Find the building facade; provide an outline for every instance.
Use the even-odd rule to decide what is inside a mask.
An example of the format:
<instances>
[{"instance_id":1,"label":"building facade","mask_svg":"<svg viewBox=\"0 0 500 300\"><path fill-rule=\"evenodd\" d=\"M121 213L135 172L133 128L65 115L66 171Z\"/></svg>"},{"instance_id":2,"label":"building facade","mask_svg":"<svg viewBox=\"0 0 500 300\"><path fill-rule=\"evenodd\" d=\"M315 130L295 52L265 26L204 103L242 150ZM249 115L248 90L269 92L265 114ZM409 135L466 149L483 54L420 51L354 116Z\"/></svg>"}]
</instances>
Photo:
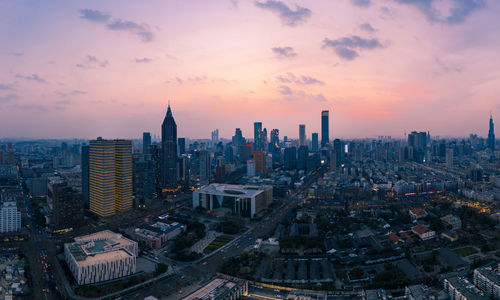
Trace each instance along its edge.
<instances>
[{"instance_id":1,"label":"building facade","mask_svg":"<svg viewBox=\"0 0 500 300\"><path fill-rule=\"evenodd\" d=\"M177 187L178 180L177 175L178 175L177 168L177 126L173 117L171 109L169 104L166 115L162 124L162 142L161 155L162 153L161 162L161 184L163 188L172 188Z\"/></svg>"},{"instance_id":2,"label":"building facade","mask_svg":"<svg viewBox=\"0 0 500 300\"><path fill-rule=\"evenodd\" d=\"M325 110L321 112L321 147L325 147L329 145L329 111L327 110Z\"/></svg>"},{"instance_id":3,"label":"building facade","mask_svg":"<svg viewBox=\"0 0 500 300\"><path fill-rule=\"evenodd\" d=\"M4 233L9 232L13 232L21 230L21 212L17 208L16 202L12 201L6 201L8 202L3 202L0 211L0 232Z\"/></svg>"}]
</instances>

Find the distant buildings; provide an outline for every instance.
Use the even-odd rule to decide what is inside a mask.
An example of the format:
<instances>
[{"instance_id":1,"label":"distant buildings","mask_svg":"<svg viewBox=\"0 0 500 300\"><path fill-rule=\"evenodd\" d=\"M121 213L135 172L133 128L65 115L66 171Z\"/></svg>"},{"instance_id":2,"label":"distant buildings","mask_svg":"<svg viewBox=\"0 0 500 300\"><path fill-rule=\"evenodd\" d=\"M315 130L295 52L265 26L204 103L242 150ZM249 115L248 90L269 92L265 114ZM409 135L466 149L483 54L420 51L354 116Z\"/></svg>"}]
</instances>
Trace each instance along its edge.
<instances>
[{"instance_id":1,"label":"distant buildings","mask_svg":"<svg viewBox=\"0 0 500 300\"><path fill-rule=\"evenodd\" d=\"M89 147L88 145L84 145L81 149L81 174L82 190L84 207L89 209Z\"/></svg>"},{"instance_id":2,"label":"distant buildings","mask_svg":"<svg viewBox=\"0 0 500 300\"><path fill-rule=\"evenodd\" d=\"M0 208L0 232L4 233L9 232L13 232L21 230L21 212L17 208L16 201L6 201L8 202L3 202Z\"/></svg>"},{"instance_id":3,"label":"distant buildings","mask_svg":"<svg viewBox=\"0 0 500 300\"><path fill-rule=\"evenodd\" d=\"M315 152L319 151L319 144L318 137L318 133L312 133L311 135L312 141L312 145L311 149L314 153Z\"/></svg>"},{"instance_id":4,"label":"distant buildings","mask_svg":"<svg viewBox=\"0 0 500 300\"><path fill-rule=\"evenodd\" d=\"M252 218L257 214L268 207L272 203L273 195L273 190L272 186L263 185L259 186L219 184L212 184L199 190L193 192L193 208L202 207L209 210L214 210L220 208L227 208L234 214L246 217Z\"/></svg>"},{"instance_id":5,"label":"distant buildings","mask_svg":"<svg viewBox=\"0 0 500 300\"><path fill-rule=\"evenodd\" d=\"M446 167L449 168L453 168L454 158L454 150L451 148L447 148L446 150L446 154L445 158L446 162Z\"/></svg>"},{"instance_id":6,"label":"distant buildings","mask_svg":"<svg viewBox=\"0 0 500 300\"><path fill-rule=\"evenodd\" d=\"M136 258L138 254L138 246L136 242L128 239L119 234L107 230L92 234L75 238L73 243L66 243L64 246L64 253L66 262L78 285L82 285L111 280L134 274L136 271Z\"/></svg>"},{"instance_id":7,"label":"distant buildings","mask_svg":"<svg viewBox=\"0 0 500 300\"><path fill-rule=\"evenodd\" d=\"M132 196L133 191L132 182L132 142L129 140L105 140L99 139L90 141L89 152L89 201L90 211L102 217L111 216L118 212L122 212L132 209Z\"/></svg>"},{"instance_id":8,"label":"distant buildings","mask_svg":"<svg viewBox=\"0 0 500 300\"><path fill-rule=\"evenodd\" d=\"M461 219L458 217L454 215L449 214L441 218L442 221L447 225L453 227L450 229L454 230L458 230L461 229L462 225Z\"/></svg>"},{"instance_id":9,"label":"distant buildings","mask_svg":"<svg viewBox=\"0 0 500 300\"><path fill-rule=\"evenodd\" d=\"M161 157L161 188L172 188L177 187L178 176L177 167L177 126L173 117L171 109L169 104L166 115L162 124Z\"/></svg>"},{"instance_id":10,"label":"distant buildings","mask_svg":"<svg viewBox=\"0 0 500 300\"><path fill-rule=\"evenodd\" d=\"M299 147L302 146L306 146L306 125L304 124L300 124L299 127Z\"/></svg>"},{"instance_id":11,"label":"distant buildings","mask_svg":"<svg viewBox=\"0 0 500 300\"><path fill-rule=\"evenodd\" d=\"M142 150L143 154L149 153L149 149L151 145L151 136L150 132L143 132L143 148Z\"/></svg>"},{"instance_id":12,"label":"distant buildings","mask_svg":"<svg viewBox=\"0 0 500 300\"><path fill-rule=\"evenodd\" d=\"M149 204L155 199L156 195L156 186L155 181L156 169L156 165L150 154L134 154L133 161L133 190L134 200L136 205Z\"/></svg>"}]
</instances>

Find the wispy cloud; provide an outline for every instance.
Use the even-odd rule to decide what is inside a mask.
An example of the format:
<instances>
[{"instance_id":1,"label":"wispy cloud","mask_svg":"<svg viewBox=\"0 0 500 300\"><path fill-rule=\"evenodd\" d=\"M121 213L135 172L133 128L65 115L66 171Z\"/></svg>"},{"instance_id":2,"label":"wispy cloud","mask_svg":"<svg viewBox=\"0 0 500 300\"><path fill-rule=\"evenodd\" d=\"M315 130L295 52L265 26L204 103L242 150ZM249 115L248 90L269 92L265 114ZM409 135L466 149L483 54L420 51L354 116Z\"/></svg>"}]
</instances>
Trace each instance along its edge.
<instances>
[{"instance_id":1,"label":"wispy cloud","mask_svg":"<svg viewBox=\"0 0 500 300\"><path fill-rule=\"evenodd\" d=\"M92 22L105 24L107 29L114 31L122 31L131 33L139 37L141 41L146 43L153 41L154 35L150 25L146 23L138 23L133 21L125 20L120 18L112 19L111 15L97 10L87 9L79 9L80 18L85 19Z\"/></svg>"},{"instance_id":2,"label":"wispy cloud","mask_svg":"<svg viewBox=\"0 0 500 300\"><path fill-rule=\"evenodd\" d=\"M3 95L5 96L0 96L0 103L6 103L14 101L20 98L19 97L17 94L9 93L11 94Z\"/></svg>"},{"instance_id":3,"label":"wispy cloud","mask_svg":"<svg viewBox=\"0 0 500 300\"><path fill-rule=\"evenodd\" d=\"M371 0L351 0L352 4L356 6L363 7L370 7L372 3L371 4Z\"/></svg>"},{"instance_id":4,"label":"wispy cloud","mask_svg":"<svg viewBox=\"0 0 500 300\"><path fill-rule=\"evenodd\" d=\"M293 27L305 22L312 14L310 9L296 5L295 10L288 7L285 3L281 1L272 0L268 0L264 2L255 1L255 6L263 9L268 10L279 16L281 20L283 25Z\"/></svg>"},{"instance_id":5,"label":"wispy cloud","mask_svg":"<svg viewBox=\"0 0 500 300\"><path fill-rule=\"evenodd\" d=\"M153 59L145 57L143 58L136 58L133 60L137 63L148 63L152 61Z\"/></svg>"},{"instance_id":6,"label":"wispy cloud","mask_svg":"<svg viewBox=\"0 0 500 300\"><path fill-rule=\"evenodd\" d=\"M398 3L412 5L416 7L425 14L429 21L447 24L456 24L463 23L469 15L471 15L473 12L486 6L486 0L449 0L445 2L438 0L393 0Z\"/></svg>"},{"instance_id":7,"label":"wispy cloud","mask_svg":"<svg viewBox=\"0 0 500 300\"><path fill-rule=\"evenodd\" d=\"M384 47L380 41L376 38L367 39L354 35L333 40L332 39L324 38L322 48L324 49L329 48L333 49L338 56L343 59L348 60L352 60L359 56L359 53L355 50L369 50Z\"/></svg>"},{"instance_id":8,"label":"wispy cloud","mask_svg":"<svg viewBox=\"0 0 500 300\"><path fill-rule=\"evenodd\" d=\"M293 58L297 56L297 54L292 47L286 46L288 47L273 47L272 50L276 57L281 58Z\"/></svg>"},{"instance_id":9,"label":"wispy cloud","mask_svg":"<svg viewBox=\"0 0 500 300\"><path fill-rule=\"evenodd\" d=\"M109 64L108 60L101 60L96 57L97 56L87 55L86 59L84 63L76 64L76 67L84 69L100 68L104 68L108 66Z\"/></svg>"},{"instance_id":10,"label":"wispy cloud","mask_svg":"<svg viewBox=\"0 0 500 300\"><path fill-rule=\"evenodd\" d=\"M370 23L366 22L360 25L360 29L368 33L375 33L377 31Z\"/></svg>"},{"instance_id":11,"label":"wispy cloud","mask_svg":"<svg viewBox=\"0 0 500 300\"><path fill-rule=\"evenodd\" d=\"M85 91L77 90L73 90L69 92L67 92L55 91L54 93L59 96L62 97L74 96L83 95L87 93Z\"/></svg>"},{"instance_id":12,"label":"wispy cloud","mask_svg":"<svg viewBox=\"0 0 500 300\"><path fill-rule=\"evenodd\" d=\"M313 77L304 75L298 76L290 72L289 72L284 75L281 75L276 78L277 82L282 83L291 83L299 85L322 85L326 84L322 81Z\"/></svg>"},{"instance_id":13,"label":"wispy cloud","mask_svg":"<svg viewBox=\"0 0 500 300\"><path fill-rule=\"evenodd\" d=\"M16 78L24 79L25 80L30 81L34 81L40 83L46 83L46 81L37 74L26 75L16 74Z\"/></svg>"},{"instance_id":14,"label":"wispy cloud","mask_svg":"<svg viewBox=\"0 0 500 300\"><path fill-rule=\"evenodd\" d=\"M10 90L12 89L12 85L8 84L1 84L0 82L0 90Z\"/></svg>"},{"instance_id":15,"label":"wispy cloud","mask_svg":"<svg viewBox=\"0 0 500 300\"><path fill-rule=\"evenodd\" d=\"M180 85L187 83L186 84L198 85L196 84L234 84L238 82L235 80L230 80L222 78L212 78L205 75L196 75L198 76L185 77L187 78L176 77L172 80L165 81L168 83L174 82Z\"/></svg>"},{"instance_id":16,"label":"wispy cloud","mask_svg":"<svg viewBox=\"0 0 500 300\"><path fill-rule=\"evenodd\" d=\"M313 94L307 93L301 90L295 90L286 85L282 85L278 86L278 93L283 96L283 99L288 102L306 101L310 101L325 102L327 101L326 97L321 93L317 94Z\"/></svg>"},{"instance_id":17,"label":"wispy cloud","mask_svg":"<svg viewBox=\"0 0 500 300\"><path fill-rule=\"evenodd\" d=\"M93 22L104 23L105 23L111 19L111 15L102 12L97 10L87 9L80 9L79 11L81 15L79 17Z\"/></svg>"}]
</instances>

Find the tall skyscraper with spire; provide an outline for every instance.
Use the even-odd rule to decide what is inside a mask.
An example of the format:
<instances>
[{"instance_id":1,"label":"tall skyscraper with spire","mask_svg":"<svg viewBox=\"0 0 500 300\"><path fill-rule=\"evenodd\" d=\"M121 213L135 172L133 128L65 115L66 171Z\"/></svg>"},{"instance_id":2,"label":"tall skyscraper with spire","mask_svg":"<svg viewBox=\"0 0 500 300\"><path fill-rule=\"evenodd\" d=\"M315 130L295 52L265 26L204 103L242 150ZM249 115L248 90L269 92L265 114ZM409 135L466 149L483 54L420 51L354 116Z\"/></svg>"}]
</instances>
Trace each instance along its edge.
<instances>
[{"instance_id":1,"label":"tall skyscraper with spire","mask_svg":"<svg viewBox=\"0 0 500 300\"><path fill-rule=\"evenodd\" d=\"M487 147L493 151L494 151L495 147L495 138L494 129L494 125L492 117L492 115L490 112L489 129L487 141Z\"/></svg>"},{"instance_id":2,"label":"tall skyscraper with spire","mask_svg":"<svg viewBox=\"0 0 500 300\"><path fill-rule=\"evenodd\" d=\"M162 133L161 166L161 183L163 188L171 188L177 186L177 140L177 127L174 119L172 113L171 108L169 103L166 115L162 124Z\"/></svg>"}]
</instances>

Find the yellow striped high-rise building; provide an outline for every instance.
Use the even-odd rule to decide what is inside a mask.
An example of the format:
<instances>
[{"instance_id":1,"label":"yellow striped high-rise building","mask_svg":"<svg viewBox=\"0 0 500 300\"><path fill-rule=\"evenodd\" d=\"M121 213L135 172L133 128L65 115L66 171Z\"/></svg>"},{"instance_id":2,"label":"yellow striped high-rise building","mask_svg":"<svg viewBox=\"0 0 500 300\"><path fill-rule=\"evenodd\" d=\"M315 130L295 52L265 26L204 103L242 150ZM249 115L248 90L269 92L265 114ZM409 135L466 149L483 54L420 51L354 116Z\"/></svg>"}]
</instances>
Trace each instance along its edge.
<instances>
[{"instance_id":1,"label":"yellow striped high-rise building","mask_svg":"<svg viewBox=\"0 0 500 300\"><path fill-rule=\"evenodd\" d=\"M129 140L107 140L99 139L90 141L89 150L89 205L91 211L102 217L111 216L118 212L122 212L132 209L133 196L132 171L132 142Z\"/></svg>"}]
</instances>

